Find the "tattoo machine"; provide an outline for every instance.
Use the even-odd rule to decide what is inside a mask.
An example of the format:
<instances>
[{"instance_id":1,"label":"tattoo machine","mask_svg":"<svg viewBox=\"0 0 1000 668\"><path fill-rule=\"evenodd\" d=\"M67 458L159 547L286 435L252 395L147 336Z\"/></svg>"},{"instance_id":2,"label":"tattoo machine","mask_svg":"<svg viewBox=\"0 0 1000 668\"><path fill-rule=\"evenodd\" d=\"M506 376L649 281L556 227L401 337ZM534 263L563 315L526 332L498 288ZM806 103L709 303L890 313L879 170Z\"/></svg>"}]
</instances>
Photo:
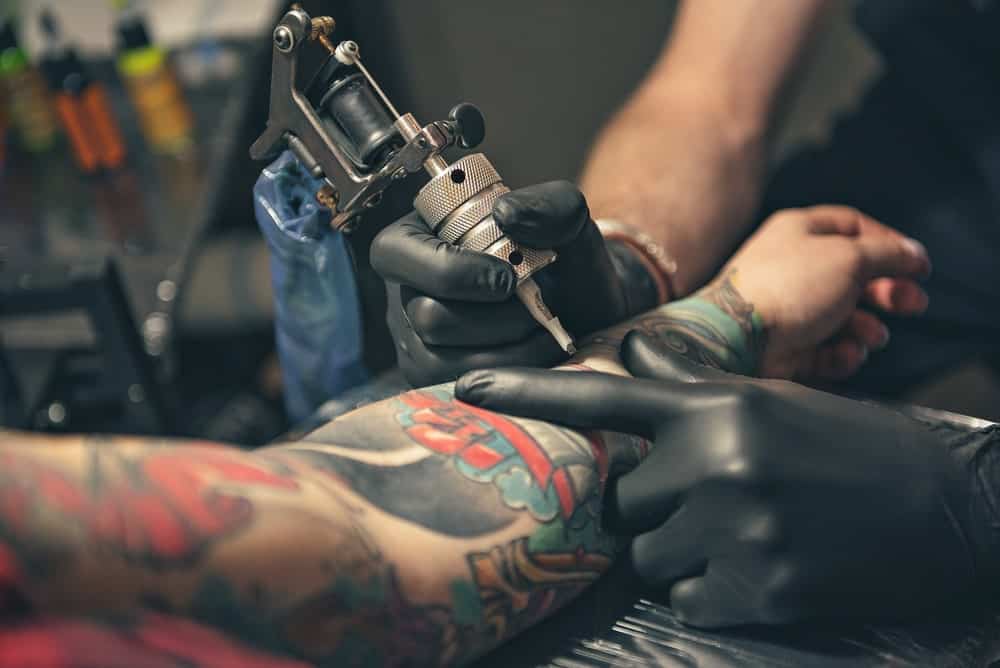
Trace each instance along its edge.
<instances>
[{"instance_id":1,"label":"tattoo machine","mask_svg":"<svg viewBox=\"0 0 1000 668\"><path fill-rule=\"evenodd\" d=\"M517 280L517 294L532 315L569 354L575 352L572 338L545 304L533 274L556 260L554 251L520 247L503 234L491 216L494 203L509 190L483 153L468 154L449 164L441 153L454 144L470 150L485 137L485 120L476 106L462 102L452 109L447 119L421 126L410 113L400 115L362 63L357 43L345 40L335 46L330 38L336 22L329 16L313 17L294 4L274 29L269 119L265 130L249 150L253 160L265 160L288 148L311 174L324 183L316 194L318 202L333 212L332 227L349 234L365 210L375 207L390 184L423 170L431 179L417 194L413 206L439 238L468 249L491 255L512 264ZM297 64L303 47L309 42L321 44L328 56L303 90L296 86Z\"/></svg>"}]
</instances>

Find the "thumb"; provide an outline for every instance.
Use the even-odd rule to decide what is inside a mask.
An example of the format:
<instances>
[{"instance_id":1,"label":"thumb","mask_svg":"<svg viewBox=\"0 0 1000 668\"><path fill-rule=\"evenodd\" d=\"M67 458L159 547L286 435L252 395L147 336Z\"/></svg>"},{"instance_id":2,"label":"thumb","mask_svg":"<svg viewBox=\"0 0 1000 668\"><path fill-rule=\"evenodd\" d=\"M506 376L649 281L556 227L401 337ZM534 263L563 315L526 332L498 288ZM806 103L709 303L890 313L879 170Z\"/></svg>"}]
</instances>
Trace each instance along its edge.
<instances>
[{"instance_id":1,"label":"thumb","mask_svg":"<svg viewBox=\"0 0 1000 668\"><path fill-rule=\"evenodd\" d=\"M670 350L647 334L638 330L632 330L625 336L621 348L621 354L624 365L633 376L650 379L690 383L695 382L732 380L734 375L689 360L679 353Z\"/></svg>"},{"instance_id":2,"label":"thumb","mask_svg":"<svg viewBox=\"0 0 1000 668\"><path fill-rule=\"evenodd\" d=\"M589 210L582 194L573 184L566 181L555 181L525 187L503 195L493 206L494 219L499 228L515 242L534 248L559 250L577 240L581 231L590 221Z\"/></svg>"}]
</instances>

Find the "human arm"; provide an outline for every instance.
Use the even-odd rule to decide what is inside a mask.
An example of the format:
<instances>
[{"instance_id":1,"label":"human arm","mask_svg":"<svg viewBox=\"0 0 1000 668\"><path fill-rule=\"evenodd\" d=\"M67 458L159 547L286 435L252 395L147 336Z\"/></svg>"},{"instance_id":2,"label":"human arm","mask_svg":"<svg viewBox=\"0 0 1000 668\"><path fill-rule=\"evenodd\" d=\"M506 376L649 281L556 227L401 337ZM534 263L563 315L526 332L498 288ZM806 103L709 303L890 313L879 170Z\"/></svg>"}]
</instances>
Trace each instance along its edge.
<instances>
[{"instance_id":1,"label":"human arm","mask_svg":"<svg viewBox=\"0 0 1000 668\"><path fill-rule=\"evenodd\" d=\"M26 615L129 619L147 609L195 621L268 651L327 666L459 663L483 652L565 603L609 566L621 543L600 528L601 493L606 476L633 467L646 452L645 440L613 434L585 434L535 421L505 418L452 400L450 385L414 391L353 412L295 443L247 452L212 444L157 442L135 438L49 437L0 433L0 588L7 620ZM729 321L710 304L689 301L666 306L631 323L685 344L686 349L734 370L753 363L752 320ZM616 357L620 328L602 333L573 363L623 374Z\"/></svg>"},{"instance_id":2,"label":"human arm","mask_svg":"<svg viewBox=\"0 0 1000 668\"><path fill-rule=\"evenodd\" d=\"M868 351L884 346L887 330L874 314L857 308L859 301L894 315L913 315L926 308L926 296L914 280L927 274L931 265L922 247L849 207L822 206L780 212L770 217L738 251L709 292L713 292L736 271L742 296L762 317L768 344L761 374L787 377L839 378L857 371ZM372 247L372 266L386 278L389 295L388 319L401 369L414 386L453 379L465 370L495 366L548 366L565 357L550 335L535 322L520 303L511 296L515 283L510 266L498 259L449 245L436 238L415 212L380 232ZM503 196L494 207L494 219L509 237L533 247L556 248L560 259L538 275L549 307L578 339L656 303L649 273L630 247L613 241L605 244L580 193L570 183L558 182L528 187Z\"/></svg>"},{"instance_id":3,"label":"human arm","mask_svg":"<svg viewBox=\"0 0 1000 668\"><path fill-rule=\"evenodd\" d=\"M633 471L608 484L605 523L613 531L638 534L631 547L632 561L645 582L668 592L675 614L692 625L711 627L753 623L785 623L815 618L901 618L983 603L995 590L1000 572L1000 532L994 496L1000 488L1000 432L995 428L960 434L932 428L889 409L828 394L785 381L746 379L693 363L639 332L628 335L621 349L624 363L640 380L590 374L560 375L537 370L487 370L469 373L457 383L457 397L481 407L585 428L618 429L652 437L651 456Z\"/></svg>"},{"instance_id":4,"label":"human arm","mask_svg":"<svg viewBox=\"0 0 1000 668\"><path fill-rule=\"evenodd\" d=\"M580 183L596 218L616 219L641 229L658 241L678 262L673 284L679 296L691 293L712 275L746 230L757 202L768 158L768 133L783 89L827 4L827 0L691 0L681 3L669 41L641 85L598 136L584 169Z\"/></svg>"}]
</instances>

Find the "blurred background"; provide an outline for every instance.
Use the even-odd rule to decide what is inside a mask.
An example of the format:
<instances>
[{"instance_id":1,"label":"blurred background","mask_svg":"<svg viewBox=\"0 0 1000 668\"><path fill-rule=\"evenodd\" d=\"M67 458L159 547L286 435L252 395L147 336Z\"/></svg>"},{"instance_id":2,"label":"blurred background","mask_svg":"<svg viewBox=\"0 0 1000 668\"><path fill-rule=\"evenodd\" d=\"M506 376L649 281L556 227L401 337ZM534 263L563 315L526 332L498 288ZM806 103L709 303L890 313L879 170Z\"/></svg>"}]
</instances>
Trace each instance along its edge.
<instances>
[{"instance_id":1,"label":"blurred background","mask_svg":"<svg viewBox=\"0 0 1000 668\"><path fill-rule=\"evenodd\" d=\"M4 98L0 166L0 425L34 429L125 431L197 436L256 446L289 428L281 403L281 378L274 352L268 255L253 220L251 190L261 166L248 159L248 147L265 126L270 72L271 30L287 4L268 0L158 0L123 2L104 0L0 1L0 73ZM510 0L503 2L329 0L302 3L311 14L331 13L338 21L337 39L353 38L398 107L425 121L442 117L459 100L478 104L487 118L485 150L511 187L577 175L594 134L644 74L668 35L675 3L662 0L632 0L624 6L593 0ZM774 158L827 139L837 117L851 108L882 65L852 25L853 2L843 2L819 41L784 115ZM407 192L400 191L371 217L356 243L365 332L365 364L374 374L393 366L380 284L366 269L365 239L408 208ZM998 419L1000 386L990 364L978 360L908 392L906 400Z\"/></svg>"}]
</instances>

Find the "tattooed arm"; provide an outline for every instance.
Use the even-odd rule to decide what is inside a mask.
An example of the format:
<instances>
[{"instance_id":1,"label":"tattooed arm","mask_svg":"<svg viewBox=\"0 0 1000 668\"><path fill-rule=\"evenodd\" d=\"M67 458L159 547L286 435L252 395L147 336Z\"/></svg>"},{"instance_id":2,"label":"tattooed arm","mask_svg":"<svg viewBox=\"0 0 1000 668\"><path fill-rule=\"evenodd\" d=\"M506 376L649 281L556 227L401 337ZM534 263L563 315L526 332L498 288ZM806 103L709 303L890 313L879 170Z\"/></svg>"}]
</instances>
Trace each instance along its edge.
<instances>
[{"instance_id":1,"label":"tattooed arm","mask_svg":"<svg viewBox=\"0 0 1000 668\"><path fill-rule=\"evenodd\" d=\"M94 616L150 611L197 620L265 650L325 665L389 665L460 662L478 655L556 609L608 568L619 545L600 529L601 489L609 473L634 466L646 454L645 440L614 434L583 434L541 422L509 418L453 401L450 385L417 390L359 410L318 430L302 441L248 453L205 443L151 443L137 439L45 438L9 433L0 437L0 583L7 612ZM753 360L753 319L702 298L670 305L596 338L574 362L621 374L615 355L616 340L631 326L653 332L696 357L739 366Z\"/></svg>"},{"instance_id":2,"label":"tattooed arm","mask_svg":"<svg viewBox=\"0 0 1000 668\"><path fill-rule=\"evenodd\" d=\"M454 401L450 385L414 391L359 410L318 430L302 441L249 453L209 444L157 444L136 439L42 438L0 433L0 609L9 619L28 614L100 619L129 617L151 611L213 627L261 650L324 665L454 664L478 655L560 606L607 569L619 545L600 528L602 485L609 475L636 465L646 452L646 441L610 433L586 434L536 421L506 417ZM693 359L733 371L795 374L851 315L863 287L872 277L919 272L927 259L903 252L898 238L852 211L819 207L774 216L732 260L722 278L692 298L670 304L594 337L570 363L621 375L617 345L627 329L639 328Z\"/></svg>"}]
</instances>

